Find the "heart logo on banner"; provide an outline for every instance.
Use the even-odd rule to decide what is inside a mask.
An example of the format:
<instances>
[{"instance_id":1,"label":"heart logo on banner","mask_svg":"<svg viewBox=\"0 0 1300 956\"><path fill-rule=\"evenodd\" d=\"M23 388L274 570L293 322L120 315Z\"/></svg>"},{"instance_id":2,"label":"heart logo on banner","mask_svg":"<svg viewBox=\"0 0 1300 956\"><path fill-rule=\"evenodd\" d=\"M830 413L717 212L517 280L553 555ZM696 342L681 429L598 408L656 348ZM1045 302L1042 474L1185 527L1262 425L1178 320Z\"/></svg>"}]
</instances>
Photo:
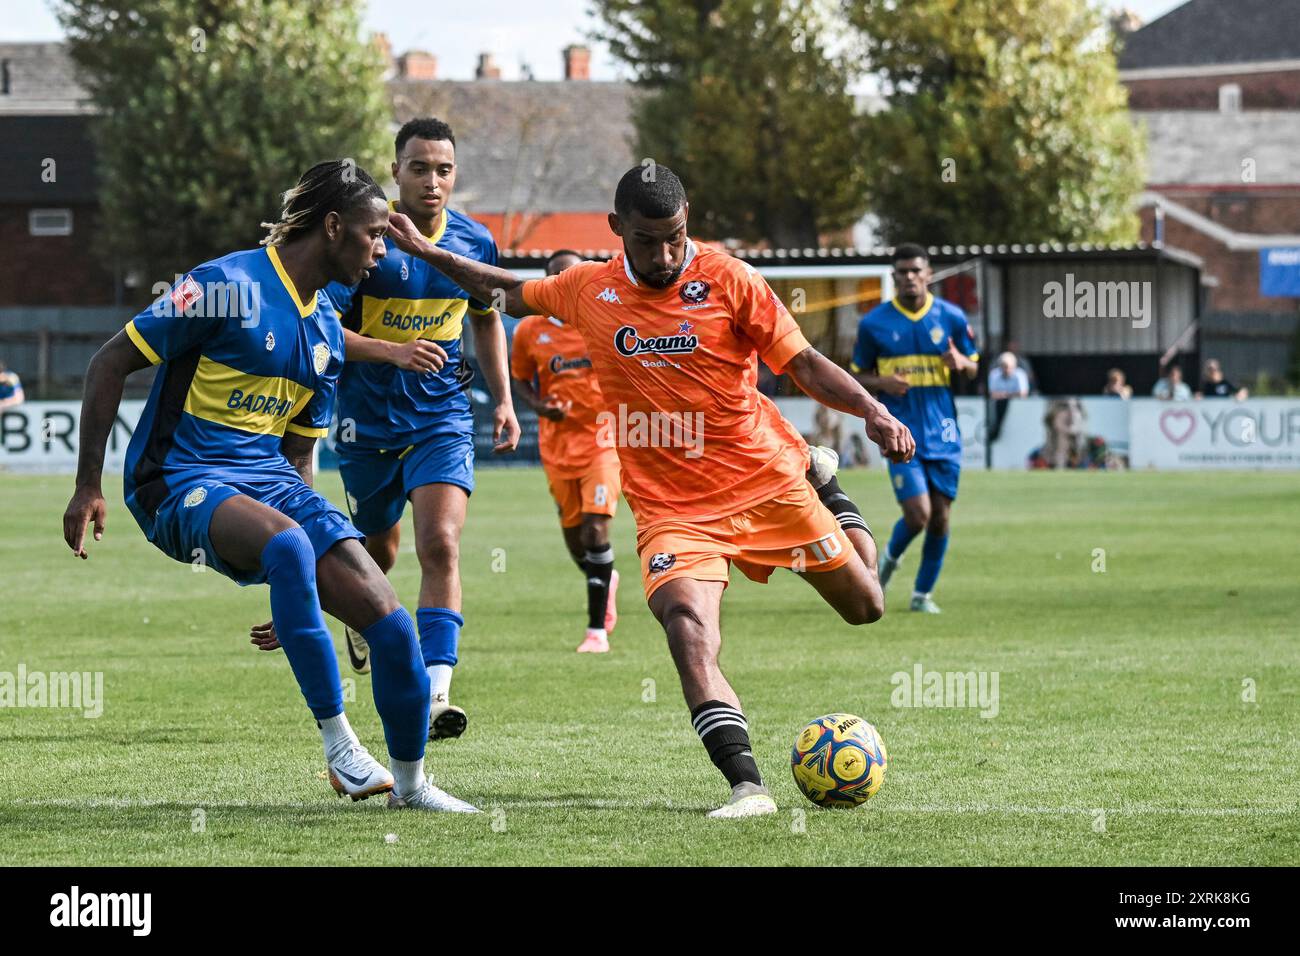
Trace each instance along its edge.
<instances>
[{"instance_id":1,"label":"heart logo on banner","mask_svg":"<svg viewBox=\"0 0 1300 956\"><path fill-rule=\"evenodd\" d=\"M1190 438L1195 429L1196 422L1194 413L1189 410L1172 409L1162 412L1159 421L1159 427L1166 437L1176 445L1181 445Z\"/></svg>"}]
</instances>

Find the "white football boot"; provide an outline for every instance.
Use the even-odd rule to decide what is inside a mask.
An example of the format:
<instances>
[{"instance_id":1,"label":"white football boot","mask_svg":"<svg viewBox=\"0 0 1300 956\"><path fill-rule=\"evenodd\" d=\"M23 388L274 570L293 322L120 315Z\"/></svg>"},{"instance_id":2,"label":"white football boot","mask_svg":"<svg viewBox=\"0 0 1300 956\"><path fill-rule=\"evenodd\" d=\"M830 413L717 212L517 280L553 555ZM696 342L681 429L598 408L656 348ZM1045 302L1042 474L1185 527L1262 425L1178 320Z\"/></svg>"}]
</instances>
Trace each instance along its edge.
<instances>
[{"instance_id":1,"label":"white football boot","mask_svg":"<svg viewBox=\"0 0 1300 956\"><path fill-rule=\"evenodd\" d=\"M329 782L340 797L349 796L354 801L363 800L373 795L391 791L395 782L388 769L374 759L363 746L357 744L327 762Z\"/></svg>"},{"instance_id":2,"label":"white football boot","mask_svg":"<svg viewBox=\"0 0 1300 956\"><path fill-rule=\"evenodd\" d=\"M708 813L707 817L715 819L730 819L765 815L776 813L778 808L766 788L760 785L749 782L742 782L734 787L730 798L726 804Z\"/></svg>"},{"instance_id":3,"label":"white football boot","mask_svg":"<svg viewBox=\"0 0 1300 956\"><path fill-rule=\"evenodd\" d=\"M394 792L390 793L387 805L389 809L402 809L407 808L428 811L462 813L482 813L478 808L447 793L434 785L426 778L421 788L409 796L400 797Z\"/></svg>"},{"instance_id":4,"label":"white football boot","mask_svg":"<svg viewBox=\"0 0 1300 956\"><path fill-rule=\"evenodd\" d=\"M450 704L446 694L436 694L432 696L429 723L429 740L457 738L463 734L467 726L467 717L463 709Z\"/></svg>"},{"instance_id":5,"label":"white football boot","mask_svg":"<svg viewBox=\"0 0 1300 956\"><path fill-rule=\"evenodd\" d=\"M810 465L806 474L808 480L815 490L819 489L832 479L836 475L839 464L839 455L832 449L825 446L809 446Z\"/></svg>"},{"instance_id":6,"label":"white football boot","mask_svg":"<svg viewBox=\"0 0 1300 956\"><path fill-rule=\"evenodd\" d=\"M365 674L371 672L370 653L368 643L360 633L345 625L346 649L350 665L356 673Z\"/></svg>"}]
</instances>

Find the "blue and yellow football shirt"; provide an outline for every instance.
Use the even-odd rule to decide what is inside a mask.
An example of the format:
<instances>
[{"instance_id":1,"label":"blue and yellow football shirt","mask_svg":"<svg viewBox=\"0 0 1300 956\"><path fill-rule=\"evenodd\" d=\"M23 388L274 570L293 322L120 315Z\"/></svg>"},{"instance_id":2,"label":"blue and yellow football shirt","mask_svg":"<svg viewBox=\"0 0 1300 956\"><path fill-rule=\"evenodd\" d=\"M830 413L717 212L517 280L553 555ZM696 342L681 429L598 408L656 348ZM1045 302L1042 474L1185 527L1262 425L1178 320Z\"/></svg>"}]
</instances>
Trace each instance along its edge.
<instances>
[{"instance_id":1,"label":"blue and yellow football shirt","mask_svg":"<svg viewBox=\"0 0 1300 956\"><path fill-rule=\"evenodd\" d=\"M465 386L462 332L466 311L484 314L492 309L475 300L452 281L419 258L408 255L386 238L387 254L359 285L351 288L334 282L325 290L341 316L345 327L362 335L400 344L419 338L435 341L448 355L448 363L436 374L401 369L388 363L347 361L340 380L338 414L340 423L352 422L355 431L353 447L387 449L414 444L439 432L472 432L472 418ZM498 250L488 229L456 210L446 209L429 240L443 249L495 266Z\"/></svg>"},{"instance_id":2,"label":"blue and yellow football shirt","mask_svg":"<svg viewBox=\"0 0 1300 956\"><path fill-rule=\"evenodd\" d=\"M963 310L953 304L929 294L918 312L909 312L895 298L869 311L860 321L851 369L854 373L869 372L875 367L882 378L899 373L906 375L910 387L903 397L882 393L877 396L890 413L910 429L916 442L916 458L961 460L961 441L950 384L950 370L942 361L950 337L958 351L977 361L979 357L973 335Z\"/></svg>"},{"instance_id":3,"label":"blue and yellow football shirt","mask_svg":"<svg viewBox=\"0 0 1300 956\"><path fill-rule=\"evenodd\" d=\"M220 481L301 481L279 447L286 432L315 437L327 434L336 383L343 364L343 332L334 309L322 291L306 302L301 301L273 246L237 252L199 266L125 326L129 338L152 363L161 366L126 455L124 488L128 505L146 530L167 494L199 477Z\"/></svg>"}]
</instances>

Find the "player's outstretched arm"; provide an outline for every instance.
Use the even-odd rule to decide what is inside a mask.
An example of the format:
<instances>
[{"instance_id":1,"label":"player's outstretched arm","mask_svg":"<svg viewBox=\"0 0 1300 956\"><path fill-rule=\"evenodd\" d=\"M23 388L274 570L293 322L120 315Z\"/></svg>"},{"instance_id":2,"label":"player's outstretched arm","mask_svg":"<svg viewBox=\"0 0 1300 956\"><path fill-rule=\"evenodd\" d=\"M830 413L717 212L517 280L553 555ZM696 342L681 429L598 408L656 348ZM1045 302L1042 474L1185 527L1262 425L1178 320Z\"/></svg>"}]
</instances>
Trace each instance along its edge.
<instances>
[{"instance_id":1,"label":"player's outstretched arm","mask_svg":"<svg viewBox=\"0 0 1300 956\"><path fill-rule=\"evenodd\" d=\"M530 310L524 300L522 292L524 281L509 271L454 254L429 242L406 216L392 211L387 234L400 249L423 260L445 275L473 297L511 315L524 317Z\"/></svg>"},{"instance_id":2,"label":"player's outstretched arm","mask_svg":"<svg viewBox=\"0 0 1300 956\"><path fill-rule=\"evenodd\" d=\"M345 360L393 364L403 369L425 373L435 373L441 370L447 361L446 351L434 342L423 339L416 339L402 343L391 342L362 335L349 329L345 329Z\"/></svg>"},{"instance_id":3,"label":"player's outstretched arm","mask_svg":"<svg viewBox=\"0 0 1300 956\"><path fill-rule=\"evenodd\" d=\"M101 539L105 528L106 506L101 487L102 470L106 443L121 402L125 379L133 372L151 364L123 330L118 333L94 355L86 373L79 430L79 455L75 490L63 517L64 537L75 556L88 558L84 543L87 525L93 520L95 541Z\"/></svg>"},{"instance_id":4,"label":"player's outstretched arm","mask_svg":"<svg viewBox=\"0 0 1300 956\"><path fill-rule=\"evenodd\" d=\"M915 450L915 442L908 428L897 420L846 371L823 356L813 348L809 346L788 362L785 370L805 393L828 407L860 417L865 421L867 436L878 445L886 457L895 462L909 461Z\"/></svg>"}]
</instances>

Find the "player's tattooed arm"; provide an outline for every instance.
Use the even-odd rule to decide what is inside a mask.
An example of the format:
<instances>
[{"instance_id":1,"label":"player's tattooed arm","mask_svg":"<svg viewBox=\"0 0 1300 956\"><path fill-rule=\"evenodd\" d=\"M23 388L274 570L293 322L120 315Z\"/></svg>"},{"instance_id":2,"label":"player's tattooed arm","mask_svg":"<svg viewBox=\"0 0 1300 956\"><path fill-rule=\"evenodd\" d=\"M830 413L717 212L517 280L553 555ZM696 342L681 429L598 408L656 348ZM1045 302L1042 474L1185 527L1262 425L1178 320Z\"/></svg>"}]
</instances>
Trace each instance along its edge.
<instances>
[{"instance_id":1,"label":"player's tattooed arm","mask_svg":"<svg viewBox=\"0 0 1300 956\"><path fill-rule=\"evenodd\" d=\"M406 216L392 211L387 235L402 250L423 260L445 275L473 297L499 311L515 316L524 316L531 311L524 300L522 292L524 281L509 271L452 253L429 242Z\"/></svg>"},{"instance_id":2,"label":"player's tattooed arm","mask_svg":"<svg viewBox=\"0 0 1300 956\"><path fill-rule=\"evenodd\" d=\"M74 554L85 560L88 556L84 546L87 525L93 521L94 539L99 541L104 533L107 508L100 488L106 443L121 402L125 380L132 372L148 367L150 363L123 330L118 333L94 355L86 373L79 429L79 455L75 490L63 517L64 538Z\"/></svg>"},{"instance_id":3,"label":"player's tattooed arm","mask_svg":"<svg viewBox=\"0 0 1300 956\"><path fill-rule=\"evenodd\" d=\"M281 452L308 486L312 486L314 479L313 452L317 438L286 432L281 441Z\"/></svg>"},{"instance_id":4,"label":"player's tattooed arm","mask_svg":"<svg viewBox=\"0 0 1300 956\"><path fill-rule=\"evenodd\" d=\"M909 430L889 413L882 404L872 397L852 375L820 354L815 348L807 347L788 362L785 370L803 391L817 401L829 407L865 419L867 436L878 445L884 455L893 461L902 462L910 460L915 450L915 442Z\"/></svg>"}]
</instances>

